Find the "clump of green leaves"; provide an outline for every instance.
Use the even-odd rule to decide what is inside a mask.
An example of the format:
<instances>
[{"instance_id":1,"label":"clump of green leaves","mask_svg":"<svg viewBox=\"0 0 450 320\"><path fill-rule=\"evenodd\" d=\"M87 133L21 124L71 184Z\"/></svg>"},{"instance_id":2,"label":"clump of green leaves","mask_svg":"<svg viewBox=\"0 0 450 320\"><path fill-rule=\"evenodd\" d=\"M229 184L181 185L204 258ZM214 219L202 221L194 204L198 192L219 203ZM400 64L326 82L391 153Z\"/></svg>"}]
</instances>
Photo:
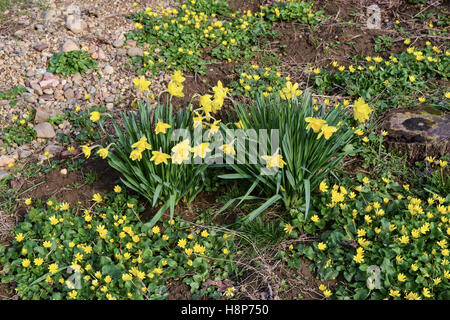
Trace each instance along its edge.
<instances>
[{"instance_id":1,"label":"clump of green leaves","mask_svg":"<svg viewBox=\"0 0 450 320\"><path fill-rule=\"evenodd\" d=\"M248 68L238 68L239 80L233 81L230 85L233 89L233 93L246 96L253 98L262 94L262 95L266 97L273 92L279 92L284 87L286 80L282 77L280 72L273 71L270 67L261 68L257 65L253 65ZM250 70L245 73L244 70Z\"/></svg>"},{"instance_id":2,"label":"clump of green leaves","mask_svg":"<svg viewBox=\"0 0 450 320\"><path fill-rule=\"evenodd\" d=\"M346 282L333 291L333 297L340 299L397 299L419 300L432 299L449 300L448 237L450 230L448 215L448 205L449 197L445 198L430 193L418 198L414 190L407 185L401 186L386 173L379 179L371 180L361 174L357 174L357 181L346 181L340 185L331 186L325 180L322 184L320 196L314 197L312 215L310 219L291 223L294 227L319 236L313 244L297 244L294 251L313 261L314 270L322 280L331 280L343 275ZM298 255L293 256L298 260Z\"/></svg>"},{"instance_id":3,"label":"clump of green leaves","mask_svg":"<svg viewBox=\"0 0 450 320\"><path fill-rule=\"evenodd\" d=\"M297 1L296 0L287 2L281 1L277 1L270 5L266 5L263 10L263 12L267 18L272 21L286 21L288 22L293 21L306 24L313 26L318 24L324 16L322 10L316 11L313 10L313 2L307 1Z\"/></svg>"},{"instance_id":4,"label":"clump of green leaves","mask_svg":"<svg viewBox=\"0 0 450 320\"><path fill-rule=\"evenodd\" d=\"M84 74L87 70L92 69L97 69L98 65L97 61L93 59L88 53L82 50L73 50L75 51L63 52L58 52L54 53L49 63L49 67L48 71L54 73L61 74L65 76L77 73Z\"/></svg>"},{"instance_id":5,"label":"clump of green leaves","mask_svg":"<svg viewBox=\"0 0 450 320\"><path fill-rule=\"evenodd\" d=\"M256 199L249 194L254 190L258 190L266 202L246 217L249 222L271 205L280 202L287 208L302 208L307 217L309 207L311 190L315 189L326 174L330 173L350 151L344 151L344 147L351 142L354 130L343 122L345 115L344 110L339 106L328 111L324 105L320 108L314 106L310 92L299 98L288 98L281 100L279 95L271 95L267 98L257 97L256 103L252 103L247 107L240 104L234 106L239 119L240 127L246 130L268 130L267 137L259 138L250 134L236 141L237 149L245 150L245 163L241 164L236 162L229 165L236 173L222 176L223 178L234 179L244 179L253 183L246 195L237 199L230 200L228 206L235 200ZM262 156L256 161L250 162L252 155L249 147L255 140L265 146L271 146L271 150L267 150L268 156ZM283 94L289 92L295 96L295 87L287 87L283 89ZM277 130L278 136L272 136L271 130ZM273 146L279 146L275 151Z\"/></svg>"},{"instance_id":6,"label":"clump of green leaves","mask_svg":"<svg viewBox=\"0 0 450 320\"><path fill-rule=\"evenodd\" d=\"M242 12L231 13L221 5L222 1L186 1L179 9L167 9L161 12L157 12L150 8L139 12L130 17L135 22L136 30L128 34L126 38L136 40L140 45L145 43L149 45L143 57L133 57L133 65L144 73L149 70L154 73L162 69L193 71L205 75L205 56L210 56L215 59L226 60L238 60L243 58L247 59L255 56L257 42L264 37L276 35L269 20L263 19L261 13ZM205 5L213 3L213 6Z\"/></svg>"},{"instance_id":7,"label":"clump of green leaves","mask_svg":"<svg viewBox=\"0 0 450 320\"><path fill-rule=\"evenodd\" d=\"M122 114L125 131L115 122L113 123L117 139L110 136L110 142L114 147L114 151L108 157L109 165L122 174L121 180L126 186L142 195L150 201L153 207L163 205L150 222L155 224L165 211L169 209L172 216L175 206L181 199L190 204L204 187L205 172L208 165L205 163L195 164L191 152L191 134L193 126L193 117L190 111L180 110L174 116L172 104L166 105L159 104L152 112L149 104L138 101L139 107L138 113ZM181 163L177 163L169 154L176 152L174 146L179 146L183 151L181 156L186 157ZM167 127L160 133L158 123L163 124ZM178 142L175 138L182 138L183 142ZM179 137L179 130L183 131Z\"/></svg>"},{"instance_id":8,"label":"clump of green leaves","mask_svg":"<svg viewBox=\"0 0 450 320\"><path fill-rule=\"evenodd\" d=\"M10 89L5 92L1 92L0 90L0 100L12 100L19 96L21 94L26 92L27 91L26 88L25 88L21 86L17 86Z\"/></svg>"},{"instance_id":9,"label":"clump of green leaves","mask_svg":"<svg viewBox=\"0 0 450 320\"><path fill-rule=\"evenodd\" d=\"M345 67L334 62L333 69L328 69L311 68L313 81L319 92L330 95L338 93L354 97L361 97L379 107L377 111L418 102L417 92L426 93L431 99L427 103L442 109L442 87L433 81L428 81L434 79L447 80L450 69L450 57L449 52L430 45L422 49L411 47L399 54L392 54L387 60L380 57L365 57L365 59L357 59L356 64Z\"/></svg>"},{"instance_id":10,"label":"clump of green leaves","mask_svg":"<svg viewBox=\"0 0 450 320\"><path fill-rule=\"evenodd\" d=\"M1 130L0 131L0 139L9 146L15 143L20 146L24 144L31 143L36 137L36 132L33 127L29 125L29 121L33 120L31 115L27 118L17 119L10 125Z\"/></svg>"},{"instance_id":11,"label":"clump of green leaves","mask_svg":"<svg viewBox=\"0 0 450 320\"><path fill-rule=\"evenodd\" d=\"M206 296L213 298L220 298L225 287L220 292L218 283L222 281L232 284L229 278L238 271L232 258L235 248L233 236L213 228L200 228L178 219L161 221L157 226L152 227L140 220L139 216L145 209L134 197L125 195L125 191L116 188L115 192L97 196L97 203L93 203L89 208L72 208L66 203L58 203L54 197L45 202L33 199L24 221L14 230L15 239L8 249L0 245L0 263L3 267L1 283L16 282L16 291L20 298L25 300L34 299L110 300L125 299L141 300L150 299L164 299L168 297L167 285L174 280L182 281L190 286L193 297ZM211 280L208 286L203 285L207 280Z\"/></svg>"}]
</instances>

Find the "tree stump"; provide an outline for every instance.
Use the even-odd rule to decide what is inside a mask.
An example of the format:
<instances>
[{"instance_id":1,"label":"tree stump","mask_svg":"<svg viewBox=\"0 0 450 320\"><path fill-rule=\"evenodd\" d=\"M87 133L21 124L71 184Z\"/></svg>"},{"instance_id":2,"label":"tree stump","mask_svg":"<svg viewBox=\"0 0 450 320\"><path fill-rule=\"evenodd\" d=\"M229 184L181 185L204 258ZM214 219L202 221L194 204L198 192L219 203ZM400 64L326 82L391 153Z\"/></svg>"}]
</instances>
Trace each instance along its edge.
<instances>
[{"instance_id":1,"label":"tree stump","mask_svg":"<svg viewBox=\"0 0 450 320\"><path fill-rule=\"evenodd\" d=\"M406 153L410 161L418 161L422 160L427 156L434 156L441 157L450 151L450 113L433 108L429 106L418 106L418 107L395 109L391 110L386 113L381 127L389 133L385 140L385 144L388 150L402 151Z\"/></svg>"}]
</instances>

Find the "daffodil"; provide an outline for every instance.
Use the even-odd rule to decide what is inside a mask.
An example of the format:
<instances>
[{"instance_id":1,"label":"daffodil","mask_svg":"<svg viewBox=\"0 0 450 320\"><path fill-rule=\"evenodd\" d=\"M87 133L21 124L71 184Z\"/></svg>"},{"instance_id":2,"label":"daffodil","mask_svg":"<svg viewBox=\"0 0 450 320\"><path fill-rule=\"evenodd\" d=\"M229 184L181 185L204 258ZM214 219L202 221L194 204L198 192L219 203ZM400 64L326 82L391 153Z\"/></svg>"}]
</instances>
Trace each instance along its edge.
<instances>
[{"instance_id":1,"label":"daffodil","mask_svg":"<svg viewBox=\"0 0 450 320\"><path fill-rule=\"evenodd\" d=\"M163 122L158 122L156 126L155 131L156 134L163 133L165 134L167 130L167 129L171 128L171 125Z\"/></svg>"},{"instance_id":2,"label":"daffodil","mask_svg":"<svg viewBox=\"0 0 450 320\"><path fill-rule=\"evenodd\" d=\"M354 114L354 119L358 121L359 122L363 123L369 119L369 116L373 111L365 102L363 98L361 96L359 99L355 101L353 110Z\"/></svg>"},{"instance_id":3,"label":"daffodil","mask_svg":"<svg viewBox=\"0 0 450 320\"><path fill-rule=\"evenodd\" d=\"M154 161L155 164L158 165L162 163L167 164L168 164L168 159L172 158L171 157L171 156L165 153L158 151L152 151L152 156L150 160L150 161Z\"/></svg>"},{"instance_id":4,"label":"daffodil","mask_svg":"<svg viewBox=\"0 0 450 320\"><path fill-rule=\"evenodd\" d=\"M135 88L139 90L140 92L144 92L149 90L150 81L147 81L144 76L139 77L141 78L134 78L133 81Z\"/></svg>"},{"instance_id":5,"label":"daffodil","mask_svg":"<svg viewBox=\"0 0 450 320\"><path fill-rule=\"evenodd\" d=\"M316 133L317 133L321 130L322 126L326 124L326 120L309 117L306 117L305 120L308 124L306 128L307 129L311 129Z\"/></svg>"}]
</instances>

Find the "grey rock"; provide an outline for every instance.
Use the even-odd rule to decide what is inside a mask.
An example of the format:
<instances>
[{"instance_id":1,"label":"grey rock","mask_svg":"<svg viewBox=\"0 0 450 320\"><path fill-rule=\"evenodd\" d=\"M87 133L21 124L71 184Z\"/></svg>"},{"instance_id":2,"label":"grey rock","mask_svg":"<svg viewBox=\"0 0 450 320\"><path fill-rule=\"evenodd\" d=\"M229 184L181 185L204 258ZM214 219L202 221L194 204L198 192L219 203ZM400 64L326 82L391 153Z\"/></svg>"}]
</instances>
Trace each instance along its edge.
<instances>
[{"instance_id":1,"label":"grey rock","mask_svg":"<svg viewBox=\"0 0 450 320\"><path fill-rule=\"evenodd\" d=\"M43 12L43 19L45 23L51 22L55 20L57 15L57 11L54 9L50 9Z\"/></svg>"},{"instance_id":2,"label":"grey rock","mask_svg":"<svg viewBox=\"0 0 450 320\"><path fill-rule=\"evenodd\" d=\"M67 99L71 99L74 98L75 95L73 89L69 89L71 88L67 89L64 93L64 97Z\"/></svg>"},{"instance_id":3,"label":"grey rock","mask_svg":"<svg viewBox=\"0 0 450 320\"><path fill-rule=\"evenodd\" d=\"M14 157L11 155L4 155L0 156L0 167L4 167L8 165L10 163L14 163L15 161Z\"/></svg>"},{"instance_id":4,"label":"grey rock","mask_svg":"<svg viewBox=\"0 0 450 320\"><path fill-rule=\"evenodd\" d=\"M50 114L46 110L41 107L36 108L35 120L34 118L35 123L37 123L44 122L50 118Z\"/></svg>"},{"instance_id":5,"label":"grey rock","mask_svg":"<svg viewBox=\"0 0 450 320\"><path fill-rule=\"evenodd\" d=\"M33 103L36 102L36 97L32 94L27 92L23 94L24 100L29 103Z\"/></svg>"},{"instance_id":6,"label":"grey rock","mask_svg":"<svg viewBox=\"0 0 450 320\"><path fill-rule=\"evenodd\" d=\"M110 65L106 65L108 66L105 66L104 70L103 70L105 74L108 74L109 75L114 73L114 68Z\"/></svg>"},{"instance_id":7,"label":"grey rock","mask_svg":"<svg viewBox=\"0 0 450 320\"><path fill-rule=\"evenodd\" d=\"M57 135L56 134L51 124L47 122L42 122L35 125L34 128L37 134L37 138L53 138Z\"/></svg>"},{"instance_id":8,"label":"grey rock","mask_svg":"<svg viewBox=\"0 0 450 320\"><path fill-rule=\"evenodd\" d=\"M66 27L71 31L76 34L80 33L84 30L85 26L85 23L79 17L71 15L69 15L66 20Z\"/></svg>"},{"instance_id":9,"label":"grey rock","mask_svg":"<svg viewBox=\"0 0 450 320\"><path fill-rule=\"evenodd\" d=\"M20 150L19 153L19 158L22 159L26 158L32 155L32 151L24 149L25 150Z\"/></svg>"},{"instance_id":10,"label":"grey rock","mask_svg":"<svg viewBox=\"0 0 450 320\"><path fill-rule=\"evenodd\" d=\"M108 59L106 54L104 50L100 48L98 50L98 59L104 61Z\"/></svg>"},{"instance_id":11,"label":"grey rock","mask_svg":"<svg viewBox=\"0 0 450 320\"><path fill-rule=\"evenodd\" d=\"M124 44L124 40L122 39L119 39L115 40L112 44L115 48L119 48L123 46Z\"/></svg>"},{"instance_id":12,"label":"grey rock","mask_svg":"<svg viewBox=\"0 0 450 320\"><path fill-rule=\"evenodd\" d=\"M9 173L4 171L0 171L0 180L1 180L7 177L8 175L9 177Z\"/></svg>"},{"instance_id":13,"label":"grey rock","mask_svg":"<svg viewBox=\"0 0 450 320\"><path fill-rule=\"evenodd\" d=\"M37 43L33 45L33 49L35 49L35 50L40 52L48 48L48 44L44 43Z\"/></svg>"},{"instance_id":14,"label":"grey rock","mask_svg":"<svg viewBox=\"0 0 450 320\"><path fill-rule=\"evenodd\" d=\"M25 35L26 31L25 33L25 30L19 30L17 31L13 34L17 37L20 37L24 35Z\"/></svg>"},{"instance_id":15,"label":"grey rock","mask_svg":"<svg viewBox=\"0 0 450 320\"><path fill-rule=\"evenodd\" d=\"M44 152L49 152L50 154L57 155L63 150L63 147L62 147L58 145L53 144L49 144L49 145L45 147Z\"/></svg>"},{"instance_id":16,"label":"grey rock","mask_svg":"<svg viewBox=\"0 0 450 320\"><path fill-rule=\"evenodd\" d=\"M79 46L75 41L71 39L67 39L64 44L63 43L62 50L63 52L67 52L71 51L80 50Z\"/></svg>"},{"instance_id":17,"label":"grey rock","mask_svg":"<svg viewBox=\"0 0 450 320\"><path fill-rule=\"evenodd\" d=\"M143 50L140 48L136 47L132 47L130 48L129 48L127 52L130 57L139 56L143 56Z\"/></svg>"},{"instance_id":18,"label":"grey rock","mask_svg":"<svg viewBox=\"0 0 450 320\"><path fill-rule=\"evenodd\" d=\"M47 89L55 87L59 84L59 82L58 78L51 73L46 72L44 76L40 82L39 83L41 89L45 91Z\"/></svg>"}]
</instances>

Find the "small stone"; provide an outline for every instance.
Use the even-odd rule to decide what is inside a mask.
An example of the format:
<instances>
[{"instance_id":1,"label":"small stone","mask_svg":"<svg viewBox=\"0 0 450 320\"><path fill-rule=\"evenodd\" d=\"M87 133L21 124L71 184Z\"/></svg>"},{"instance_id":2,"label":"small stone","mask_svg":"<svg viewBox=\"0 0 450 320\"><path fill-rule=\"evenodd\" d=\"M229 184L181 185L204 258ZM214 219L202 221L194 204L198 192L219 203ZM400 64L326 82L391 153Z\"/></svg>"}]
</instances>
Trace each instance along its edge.
<instances>
[{"instance_id":1,"label":"small stone","mask_svg":"<svg viewBox=\"0 0 450 320\"><path fill-rule=\"evenodd\" d=\"M128 49L128 52L127 52L130 57L139 56L143 56L143 50L140 48L136 47L132 47Z\"/></svg>"},{"instance_id":2,"label":"small stone","mask_svg":"<svg viewBox=\"0 0 450 320\"><path fill-rule=\"evenodd\" d=\"M37 138L53 138L57 135L56 134L51 124L47 122L42 122L35 125L34 128L37 134Z\"/></svg>"},{"instance_id":3,"label":"small stone","mask_svg":"<svg viewBox=\"0 0 450 320\"><path fill-rule=\"evenodd\" d=\"M112 111L114 107L114 104L112 103L108 103L107 102L106 107L108 111Z\"/></svg>"},{"instance_id":4,"label":"small stone","mask_svg":"<svg viewBox=\"0 0 450 320\"><path fill-rule=\"evenodd\" d=\"M104 50L100 48L98 50L98 58L99 60L103 60L104 61L108 59L106 54Z\"/></svg>"},{"instance_id":5,"label":"small stone","mask_svg":"<svg viewBox=\"0 0 450 320\"><path fill-rule=\"evenodd\" d=\"M124 40L119 38L120 39L115 40L112 44L115 48L119 48L123 46L124 44Z\"/></svg>"},{"instance_id":6,"label":"small stone","mask_svg":"<svg viewBox=\"0 0 450 320\"><path fill-rule=\"evenodd\" d=\"M58 78L51 73L47 72L46 72L44 76L40 82L39 83L40 86L42 90L44 90L55 87L56 86L60 83L59 82Z\"/></svg>"},{"instance_id":7,"label":"small stone","mask_svg":"<svg viewBox=\"0 0 450 320\"><path fill-rule=\"evenodd\" d=\"M8 175L9 177L9 173L4 171L0 171L0 180L1 180L7 177Z\"/></svg>"},{"instance_id":8,"label":"small stone","mask_svg":"<svg viewBox=\"0 0 450 320\"><path fill-rule=\"evenodd\" d=\"M61 169L60 173L63 175L67 175L68 172L67 169L63 168L65 169Z\"/></svg>"},{"instance_id":9,"label":"small stone","mask_svg":"<svg viewBox=\"0 0 450 320\"><path fill-rule=\"evenodd\" d=\"M10 155L9 156L5 155L1 155L3 156L0 156L0 167L4 167L11 163L14 163L15 161L14 157Z\"/></svg>"},{"instance_id":10,"label":"small stone","mask_svg":"<svg viewBox=\"0 0 450 320\"><path fill-rule=\"evenodd\" d=\"M85 24L79 17L70 15L70 16L67 17L66 22L66 27L71 31L74 33L80 33L84 30Z\"/></svg>"},{"instance_id":11,"label":"small stone","mask_svg":"<svg viewBox=\"0 0 450 320\"><path fill-rule=\"evenodd\" d=\"M20 37L24 35L25 35L26 31L25 33L25 30L19 30L17 31L13 34L17 37Z\"/></svg>"},{"instance_id":12,"label":"small stone","mask_svg":"<svg viewBox=\"0 0 450 320\"><path fill-rule=\"evenodd\" d=\"M114 73L114 68L112 66L108 65L106 67L105 65L104 72L105 74L109 74L109 75Z\"/></svg>"},{"instance_id":13,"label":"small stone","mask_svg":"<svg viewBox=\"0 0 450 320\"><path fill-rule=\"evenodd\" d=\"M33 103L36 102L36 96L35 96L32 94L27 92L23 94L24 100L29 103Z\"/></svg>"},{"instance_id":14,"label":"small stone","mask_svg":"<svg viewBox=\"0 0 450 320\"><path fill-rule=\"evenodd\" d=\"M43 92L41 88L38 83L31 83L31 88L33 89L36 94L41 95L43 94Z\"/></svg>"},{"instance_id":15,"label":"small stone","mask_svg":"<svg viewBox=\"0 0 450 320\"><path fill-rule=\"evenodd\" d=\"M132 47L136 47L136 41L134 40L127 40L127 46Z\"/></svg>"},{"instance_id":16,"label":"small stone","mask_svg":"<svg viewBox=\"0 0 450 320\"><path fill-rule=\"evenodd\" d=\"M46 146L44 150L44 153L47 152L50 154L54 155L58 155L62 152L63 148L63 147L53 144L49 144L51 145Z\"/></svg>"},{"instance_id":17,"label":"small stone","mask_svg":"<svg viewBox=\"0 0 450 320\"><path fill-rule=\"evenodd\" d=\"M43 19L46 23L54 21L57 15L57 13L55 9L50 9L43 12Z\"/></svg>"},{"instance_id":18,"label":"small stone","mask_svg":"<svg viewBox=\"0 0 450 320\"><path fill-rule=\"evenodd\" d=\"M79 46L75 41L71 39L67 39L64 44L63 43L62 50L63 52L67 52L71 51L80 50Z\"/></svg>"},{"instance_id":19,"label":"small stone","mask_svg":"<svg viewBox=\"0 0 450 320\"><path fill-rule=\"evenodd\" d=\"M19 158L22 159L29 157L32 153L32 151L28 150L24 149L26 150L20 150L19 153Z\"/></svg>"},{"instance_id":20,"label":"small stone","mask_svg":"<svg viewBox=\"0 0 450 320\"><path fill-rule=\"evenodd\" d=\"M45 43L38 43L34 45L33 44L33 49L35 49L35 50L40 52L48 48L48 45Z\"/></svg>"},{"instance_id":21,"label":"small stone","mask_svg":"<svg viewBox=\"0 0 450 320\"><path fill-rule=\"evenodd\" d=\"M74 89L67 89L64 93L64 97L69 100L70 99L74 98L75 94L73 90Z\"/></svg>"}]
</instances>

